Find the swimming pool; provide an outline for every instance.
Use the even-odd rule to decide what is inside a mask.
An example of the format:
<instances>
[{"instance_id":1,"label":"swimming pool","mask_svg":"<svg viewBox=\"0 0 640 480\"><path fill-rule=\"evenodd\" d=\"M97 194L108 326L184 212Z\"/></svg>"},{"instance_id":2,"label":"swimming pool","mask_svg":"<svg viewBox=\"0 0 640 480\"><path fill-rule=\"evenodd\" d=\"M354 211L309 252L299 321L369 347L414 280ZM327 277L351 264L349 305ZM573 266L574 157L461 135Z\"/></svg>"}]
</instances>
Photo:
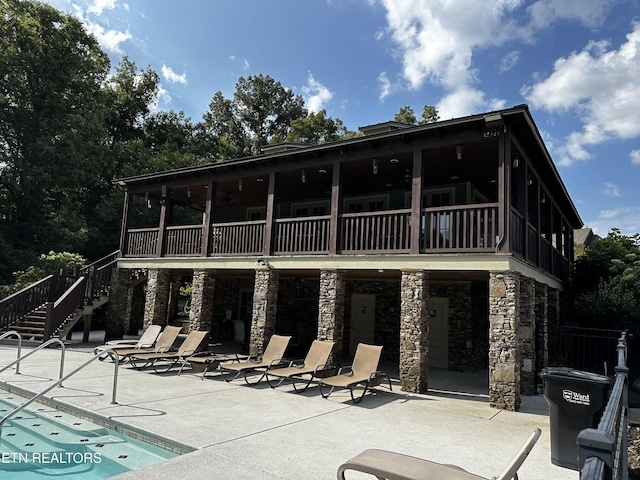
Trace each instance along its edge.
<instances>
[{"instance_id":1,"label":"swimming pool","mask_svg":"<svg viewBox=\"0 0 640 480\"><path fill-rule=\"evenodd\" d=\"M128 471L137 469L179 456L177 451L168 450L68 413L47 405L35 403L8 419L3 427L0 438L0 472L11 472L23 480L63 477L67 479L100 480ZM25 400L21 397L12 393L0 392L0 419Z\"/></svg>"}]
</instances>

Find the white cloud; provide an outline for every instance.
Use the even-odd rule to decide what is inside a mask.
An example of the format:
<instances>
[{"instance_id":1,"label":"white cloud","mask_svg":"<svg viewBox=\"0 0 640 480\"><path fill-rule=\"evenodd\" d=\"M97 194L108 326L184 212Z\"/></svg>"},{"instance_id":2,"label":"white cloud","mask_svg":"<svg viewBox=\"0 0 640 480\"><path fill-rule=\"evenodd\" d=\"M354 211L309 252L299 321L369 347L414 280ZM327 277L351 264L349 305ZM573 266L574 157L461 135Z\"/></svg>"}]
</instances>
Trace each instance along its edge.
<instances>
[{"instance_id":1,"label":"white cloud","mask_svg":"<svg viewBox=\"0 0 640 480\"><path fill-rule=\"evenodd\" d=\"M604 188L603 193L608 196L617 197L621 197L619 187L615 184L611 182L605 182L604 184Z\"/></svg>"},{"instance_id":2,"label":"white cloud","mask_svg":"<svg viewBox=\"0 0 640 480\"><path fill-rule=\"evenodd\" d=\"M186 84L187 82L186 74L182 74L180 75L176 73L169 67L164 64L161 69L162 75L168 82L173 83L177 83Z\"/></svg>"},{"instance_id":3,"label":"white cloud","mask_svg":"<svg viewBox=\"0 0 640 480\"><path fill-rule=\"evenodd\" d=\"M576 20L588 27L595 27L603 23L607 13L613 3L613 0L540 0L533 3L528 9L534 28L543 28L547 27L558 20Z\"/></svg>"},{"instance_id":4,"label":"white cloud","mask_svg":"<svg viewBox=\"0 0 640 480\"><path fill-rule=\"evenodd\" d=\"M115 8L116 0L94 0L87 9L87 13L93 13L97 15L101 15L106 8L110 10Z\"/></svg>"},{"instance_id":5,"label":"white cloud","mask_svg":"<svg viewBox=\"0 0 640 480\"><path fill-rule=\"evenodd\" d=\"M392 93L392 86L390 81L386 72L382 72L378 77L378 81L380 94L379 97L380 101L384 101L387 96Z\"/></svg>"},{"instance_id":6,"label":"white cloud","mask_svg":"<svg viewBox=\"0 0 640 480\"><path fill-rule=\"evenodd\" d=\"M230 60L234 62L240 62L242 65L242 69L245 70L249 70L251 67L250 63L244 58L239 59L233 55L229 57Z\"/></svg>"},{"instance_id":7,"label":"white cloud","mask_svg":"<svg viewBox=\"0 0 640 480\"><path fill-rule=\"evenodd\" d=\"M629 156L631 160L632 165L640 165L640 150L634 150L630 152Z\"/></svg>"},{"instance_id":8,"label":"white cloud","mask_svg":"<svg viewBox=\"0 0 640 480\"><path fill-rule=\"evenodd\" d=\"M172 103L172 98L167 90L160 86L159 85L157 95L155 100L150 107L151 111L155 112L161 109L161 104L168 106Z\"/></svg>"},{"instance_id":9,"label":"white cloud","mask_svg":"<svg viewBox=\"0 0 640 480\"><path fill-rule=\"evenodd\" d=\"M602 237L606 236L612 228L619 228L622 234L627 235L631 235L640 232L640 207L621 207L616 209L603 210L599 212L596 219L585 223L588 227L592 228L595 233Z\"/></svg>"},{"instance_id":10,"label":"white cloud","mask_svg":"<svg viewBox=\"0 0 640 480\"><path fill-rule=\"evenodd\" d=\"M323 109L325 104L333 97L333 93L325 86L315 79L311 73L309 73L306 86L302 87L303 96L304 96L307 109L311 112L316 113Z\"/></svg>"},{"instance_id":11,"label":"white cloud","mask_svg":"<svg viewBox=\"0 0 640 480\"><path fill-rule=\"evenodd\" d=\"M531 86L523 88L521 92L534 107L554 111L564 112L573 111L579 115L583 124L582 130L571 133L568 137L564 146L559 149L561 156L560 165L569 165L574 162L591 158L588 147L614 139L626 140L640 136L640 124L637 113L640 109L640 84L637 80L640 76L640 23L634 23L625 43L617 50L611 49L607 42L590 42L583 51L573 53L568 57L558 59L555 63L553 73L547 78Z\"/></svg>"},{"instance_id":12,"label":"white cloud","mask_svg":"<svg viewBox=\"0 0 640 480\"><path fill-rule=\"evenodd\" d=\"M471 113L479 108L486 108L484 94L476 89L477 73L473 68L472 59L474 50L524 37L524 32L509 15L522 4L522 0L501 0L490 3L459 0L381 0L387 11L388 31L392 39L398 46L402 61L402 74L411 89L418 89L426 82L442 87L445 91L445 96L437 106L442 118Z\"/></svg>"},{"instance_id":13,"label":"white cloud","mask_svg":"<svg viewBox=\"0 0 640 480\"><path fill-rule=\"evenodd\" d=\"M132 35L128 32L122 32L115 30L108 30L96 23L91 22L87 19L82 19L88 32L93 34L96 38L101 46L107 50L116 53L123 53L120 47L121 43L132 38Z\"/></svg>"},{"instance_id":14,"label":"white cloud","mask_svg":"<svg viewBox=\"0 0 640 480\"><path fill-rule=\"evenodd\" d=\"M513 50L506 55L502 60L499 69L500 73L504 73L510 71L517 64L519 60L520 52L516 50Z\"/></svg>"}]
</instances>

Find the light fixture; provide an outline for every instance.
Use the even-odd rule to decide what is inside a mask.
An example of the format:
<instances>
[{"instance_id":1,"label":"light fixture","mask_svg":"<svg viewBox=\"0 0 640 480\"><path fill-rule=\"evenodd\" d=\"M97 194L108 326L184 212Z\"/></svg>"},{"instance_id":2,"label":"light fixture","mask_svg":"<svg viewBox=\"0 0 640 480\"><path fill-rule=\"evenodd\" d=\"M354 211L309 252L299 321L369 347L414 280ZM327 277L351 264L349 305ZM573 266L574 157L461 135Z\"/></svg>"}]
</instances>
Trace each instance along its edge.
<instances>
[{"instance_id":1,"label":"light fixture","mask_svg":"<svg viewBox=\"0 0 640 480\"><path fill-rule=\"evenodd\" d=\"M457 159L460 160L462 159L463 148L462 145L458 145L457 147L456 145L456 151Z\"/></svg>"},{"instance_id":2,"label":"light fixture","mask_svg":"<svg viewBox=\"0 0 640 480\"><path fill-rule=\"evenodd\" d=\"M301 179L302 183L306 183L306 170L303 169L301 172Z\"/></svg>"},{"instance_id":3,"label":"light fixture","mask_svg":"<svg viewBox=\"0 0 640 480\"><path fill-rule=\"evenodd\" d=\"M187 193L186 195L189 200L191 197L191 192L190 187L187 187Z\"/></svg>"},{"instance_id":4,"label":"light fixture","mask_svg":"<svg viewBox=\"0 0 640 480\"><path fill-rule=\"evenodd\" d=\"M512 162L513 168L518 168L519 166L519 158L517 157L515 157Z\"/></svg>"},{"instance_id":5,"label":"light fixture","mask_svg":"<svg viewBox=\"0 0 640 480\"><path fill-rule=\"evenodd\" d=\"M449 178L453 181L456 181L460 178L456 175L454 175Z\"/></svg>"},{"instance_id":6,"label":"light fixture","mask_svg":"<svg viewBox=\"0 0 640 480\"><path fill-rule=\"evenodd\" d=\"M320 169L317 171L321 174L326 174L327 172L327 170L325 169Z\"/></svg>"},{"instance_id":7,"label":"light fixture","mask_svg":"<svg viewBox=\"0 0 640 480\"><path fill-rule=\"evenodd\" d=\"M541 203L544 204L546 203L546 195L544 191L541 194Z\"/></svg>"},{"instance_id":8,"label":"light fixture","mask_svg":"<svg viewBox=\"0 0 640 480\"><path fill-rule=\"evenodd\" d=\"M161 194L159 202L162 206L163 205L166 203L167 195L167 189L166 185L162 185L161 190Z\"/></svg>"},{"instance_id":9,"label":"light fixture","mask_svg":"<svg viewBox=\"0 0 640 480\"><path fill-rule=\"evenodd\" d=\"M264 182L264 179L262 178L257 178L256 181L260 183Z\"/></svg>"},{"instance_id":10,"label":"light fixture","mask_svg":"<svg viewBox=\"0 0 640 480\"><path fill-rule=\"evenodd\" d=\"M238 191L241 192L243 191L243 181L240 177L240 179L238 179Z\"/></svg>"},{"instance_id":11,"label":"light fixture","mask_svg":"<svg viewBox=\"0 0 640 480\"><path fill-rule=\"evenodd\" d=\"M379 159L375 158L373 160L373 173L374 175L378 173L378 160Z\"/></svg>"},{"instance_id":12,"label":"light fixture","mask_svg":"<svg viewBox=\"0 0 640 480\"><path fill-rule=\"evenodd\" d=\"M396 164L400 161L396 158L392 158L391 160L390 158L390 163L392 164Z\"/></svg>"}]
</instances>

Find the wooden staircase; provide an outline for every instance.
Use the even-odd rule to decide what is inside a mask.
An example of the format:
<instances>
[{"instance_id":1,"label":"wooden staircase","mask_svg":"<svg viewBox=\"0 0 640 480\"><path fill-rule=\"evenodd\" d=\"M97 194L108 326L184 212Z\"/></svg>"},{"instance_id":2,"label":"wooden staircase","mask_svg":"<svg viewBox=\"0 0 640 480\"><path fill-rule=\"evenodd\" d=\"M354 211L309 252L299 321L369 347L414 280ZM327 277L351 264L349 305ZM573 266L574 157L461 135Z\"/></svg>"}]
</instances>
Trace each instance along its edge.
<instances>
[{"instance_id":1,"label":"wooden staircase","mask_svg":"<svg viewBox=\"0 0 640 480\"><path fill-rule=\"evenodd\" d=\"M12 330L20 334L24 344L40 344L54 337L65 338L71 331L77 322L85 316L91 315L93 311L109 301L109 283L112 271L116 266L118 251L93 263L75 275L51 275L29 287L0 301L0 332ZM90 323L90 316L86 321Z\"/></svg>"}]
</instances>

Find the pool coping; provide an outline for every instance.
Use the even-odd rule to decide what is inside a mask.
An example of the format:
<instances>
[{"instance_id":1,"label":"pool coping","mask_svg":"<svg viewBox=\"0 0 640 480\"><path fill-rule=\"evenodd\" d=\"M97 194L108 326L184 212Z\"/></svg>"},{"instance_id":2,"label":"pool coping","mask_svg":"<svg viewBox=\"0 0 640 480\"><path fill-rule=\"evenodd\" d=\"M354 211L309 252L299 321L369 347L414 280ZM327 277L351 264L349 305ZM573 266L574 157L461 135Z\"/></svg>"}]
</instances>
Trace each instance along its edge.
<instances>
[{"instance_id":1,"label":"pool coping","mask_svg":"<svg viewBox=\"0 0 640 480\"><path fill-rule=\"evenodd\" d=\"M47 406L92 422L102 427L108 428L117 432L145 442L180 455L184 455L199 450L199 449L171 439L145 430L134 426L128 425L97 413L82 409L46 396L42 396L35 402ZM4 382L0 382L0 389L8 393L18 395L27 399L31 398L37 394L36 392Z\"/></svg>"}]
</instances>

